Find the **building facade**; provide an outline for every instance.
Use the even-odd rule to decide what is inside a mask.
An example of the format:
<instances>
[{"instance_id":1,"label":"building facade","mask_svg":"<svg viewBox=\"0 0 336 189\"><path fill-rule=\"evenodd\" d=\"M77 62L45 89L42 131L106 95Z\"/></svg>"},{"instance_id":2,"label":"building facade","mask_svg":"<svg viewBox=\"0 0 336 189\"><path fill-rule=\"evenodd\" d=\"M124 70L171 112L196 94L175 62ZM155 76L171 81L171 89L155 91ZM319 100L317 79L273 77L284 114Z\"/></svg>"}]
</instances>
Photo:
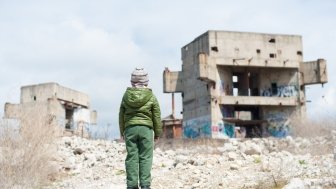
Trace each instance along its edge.
<instances>
[{"instance_id":1,"label":"building facade","mask_svg":"<svg viewBox=\"0 0 336 189\"><path fill-rule=\"evenodd\" d=\"M92 125L96 125L97 117L97 111L90 111L89 96L81 92L61 86L56 83L45 83L41 84L25 86L21 87L21 91L20 104L5 103L4 119L15 119L20 120L29 118L28 116L32 113L39 116L48 116L55 120L63 129L64 133L69 135L74 134L89 138L88 127Z\"/></svg>"},{"instance_id":2,"label":"building facade","mask_svg":"<svg viewBox=\"0 0 336 189\"><path fill-rule=\"evenodd\" d=\"M182 93L183 109L183 136L188 138L205 137L215 138L238 137L258 137L270 135L279 137L287 135L290 129L290 117L294 115L304 118L306 111L306 105L305 86L313 84L323 84L327 82L327 74L326 61L320 58L315 61L303 62L302 36L296 35L287 35L222 31L208 31L181 48L182 58L182 71L171 71L166 68L163 75L164 93Z\"/></svg>"}]
</instances>

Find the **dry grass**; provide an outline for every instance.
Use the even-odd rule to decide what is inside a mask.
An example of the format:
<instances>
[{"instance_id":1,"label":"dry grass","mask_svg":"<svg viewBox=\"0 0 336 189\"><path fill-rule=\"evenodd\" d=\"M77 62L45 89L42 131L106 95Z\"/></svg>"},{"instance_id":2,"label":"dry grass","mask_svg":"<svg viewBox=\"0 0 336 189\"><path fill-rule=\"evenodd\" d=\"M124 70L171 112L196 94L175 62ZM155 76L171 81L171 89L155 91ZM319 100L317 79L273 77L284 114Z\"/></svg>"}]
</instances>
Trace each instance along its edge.
<instances>
[{"instance_id":1,"label":"dry grass","mask_svg":"<svg viewBox=\"0 0 336 189\"><path fill-rule=\"evenodd\" d=\"M292 132L293 136L298 137L302 137L309 138L319 136L325 136L329 135L331 130L335 130L336 128L336 114L335 116L317 115L316 114L314 118L309 118L309 117L301 119L300 120L300 116L293 115L291 118Z\"/></svg>"},{"instance_id":2,"label":"dry grass","mask_svg":"<svg viewBox=\"0 0 336 189\"><path fill-rule=\"evenodd\" d=\"M20 127L11 124L5 121L0 125L1 129L0 136L0 188L4 189L15 188L41 188L49 180L51 175L53 175L55 170L52 165L51 161L56 148L52 145L57 136L57 127L54 120L49 116L35 115L25 115L20 121Z\"/></svg>"},{"instance_id":3,"label":"dry grass","mask_svg":"<svg viewBox=\"0 0 336 189\"><path fill-rule=\"evenodd\" d=\"M314 119L310 118L302 119L297 119L295 115L291 120L292 128L292 137L299 137L308 139L312 139L316 141L316 137L323 136L323 141L316 142L307 148L306 153L310 153L314 155L318 155L327 154L333 153L333 149L336 144L335 137L333 136L336 129L336 116L315 115Z\"/></svg>"}]
</instances>

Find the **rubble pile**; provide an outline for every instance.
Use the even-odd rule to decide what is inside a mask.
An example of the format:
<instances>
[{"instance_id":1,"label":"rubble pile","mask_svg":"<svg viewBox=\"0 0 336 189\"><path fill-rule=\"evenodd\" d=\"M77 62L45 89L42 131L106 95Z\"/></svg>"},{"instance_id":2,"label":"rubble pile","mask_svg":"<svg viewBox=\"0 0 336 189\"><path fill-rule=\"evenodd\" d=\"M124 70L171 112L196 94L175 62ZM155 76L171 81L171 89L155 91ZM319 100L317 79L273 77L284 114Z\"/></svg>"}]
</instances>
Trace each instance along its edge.
<instances>
[{"instance_id":1,"label":"rubble pile","mask_svg":"<svg viewBox=\"0 0 336 189\"><path fill-rule=\"evenodd\" d=\"M222 188L284 188L288 189L301 188L336 188L336 162L334 158L333 149L336 144L336 131L331 131L328 136L309 138L297 138L287 137L282 139L270 138L213 140L183 140L167 141L161 140L155 147L152 175L152 188L157 189L161 188L170 189L176 188L187 189L207 188L211 189ZM55 158L54 164L58 164L58 170L67 176L56 181L46 188L50 189L59 188L85 188L92 189L96 188L117 189L126 188L124 161L126 155L125 144L121 142L100 140L89 140L73 136L75 137L63 137L58 143L58 154Z\"/></svg>"}]
</instances>

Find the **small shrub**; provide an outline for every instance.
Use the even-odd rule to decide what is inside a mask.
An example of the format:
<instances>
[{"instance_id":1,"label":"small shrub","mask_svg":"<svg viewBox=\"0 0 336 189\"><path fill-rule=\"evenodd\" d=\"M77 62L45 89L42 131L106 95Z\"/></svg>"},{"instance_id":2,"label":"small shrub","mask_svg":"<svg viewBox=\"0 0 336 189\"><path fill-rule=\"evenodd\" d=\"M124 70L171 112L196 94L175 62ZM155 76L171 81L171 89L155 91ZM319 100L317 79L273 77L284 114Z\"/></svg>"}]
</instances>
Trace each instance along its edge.
<instances>
[{"instance_id":1,"label":"small shrub","mask_svg":"<svg viewBox=\"0 0 336 189\"><path fill-rule=\"evenodd\" d=\"M302 165L306 164L305 160L299 160L299 164Z\"/></svg>"},{"instance_id":2,"label":"small shrub","mask_svg":"<svg viewBox=\"0 0 336 189\"><path fill-rule=\"evenodd\" d=\"M258 164L261 163L261 158L259 157L255 157L253 162Z\"/></svg>"}]
</instances>

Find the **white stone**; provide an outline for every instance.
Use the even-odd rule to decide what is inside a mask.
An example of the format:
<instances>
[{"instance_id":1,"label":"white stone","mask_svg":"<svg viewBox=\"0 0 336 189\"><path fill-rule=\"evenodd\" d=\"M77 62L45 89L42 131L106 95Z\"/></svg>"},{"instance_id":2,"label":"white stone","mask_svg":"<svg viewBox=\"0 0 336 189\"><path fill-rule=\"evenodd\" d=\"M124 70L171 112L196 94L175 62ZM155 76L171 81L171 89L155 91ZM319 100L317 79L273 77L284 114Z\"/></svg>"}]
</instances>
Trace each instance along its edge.
<instances>
[{"instance_id":1,"label":"white stone","mask_svg":"<svg viewBox=\"0 0 336 189\"><path fill-rule=\"evenodd\" d=\"M237 159L237 154L233 152L229 152L228 155L228 159L229 161L233 161Z\"/></svg>"},{"instance_id":2,"label":"white stone","mask_svg":"<svg viewBox=\"0 0 336 189\"><path fill-rule=\"evenodd\" d=\"M231 164L230 165L230 169L233 170L238 170L239 169L239 165L233 163Z\"/></svg>"},{"instance_id":3,"label":"white stone","mask_svg":"<svg viewBox=\"0 0 336 189\"><path fill-rule=\"evenodd\" d=\"M314 156L309 154L309 148L305 148L306 151L287 149L289 141L299 142L299 147L304 140L308 146L325 140L326 138L299 139L286 137L286 139L265 138L261 139L230 140L226 141L228 149L237 149L217 154L219 150L217 144L211 144L211 147L191 143L176 149L157 148L154 152L152 188L185 188L190 189L194 184L194 188L233 188L230 186L235 186L235 188L256 188L263 184L264 188L270 188L274 184L271 178L273 177L277 180L283 180L289 183L286 187L300 186L300 180L306 187L315 188L327 188L333 186L334 179L336 176L335 165L333 159L333 154L323 154L320 156ZM63 138L59 144L58 153L59 158L53 158L53 161L57 162L62 166L65 162L71 169L67 173L72 176L59 181L46 189L67 188L85 188L89 189L100 188L104 189L117 188L126 188L125 182L125 159L126 155L124 143L88 140L75 137L65 139L71 142L71 147L65 143ZM83 155L74 155L73 150L84 146L87 150ZM300 164L298 160L304 160L305 164ZM224 143L218 146L224 148ZM273 151L267 152L271 147ZM299 178L295 181L291 178ZM254 150L253 154L250 149Z\"/></svg>"}]
</instances>

